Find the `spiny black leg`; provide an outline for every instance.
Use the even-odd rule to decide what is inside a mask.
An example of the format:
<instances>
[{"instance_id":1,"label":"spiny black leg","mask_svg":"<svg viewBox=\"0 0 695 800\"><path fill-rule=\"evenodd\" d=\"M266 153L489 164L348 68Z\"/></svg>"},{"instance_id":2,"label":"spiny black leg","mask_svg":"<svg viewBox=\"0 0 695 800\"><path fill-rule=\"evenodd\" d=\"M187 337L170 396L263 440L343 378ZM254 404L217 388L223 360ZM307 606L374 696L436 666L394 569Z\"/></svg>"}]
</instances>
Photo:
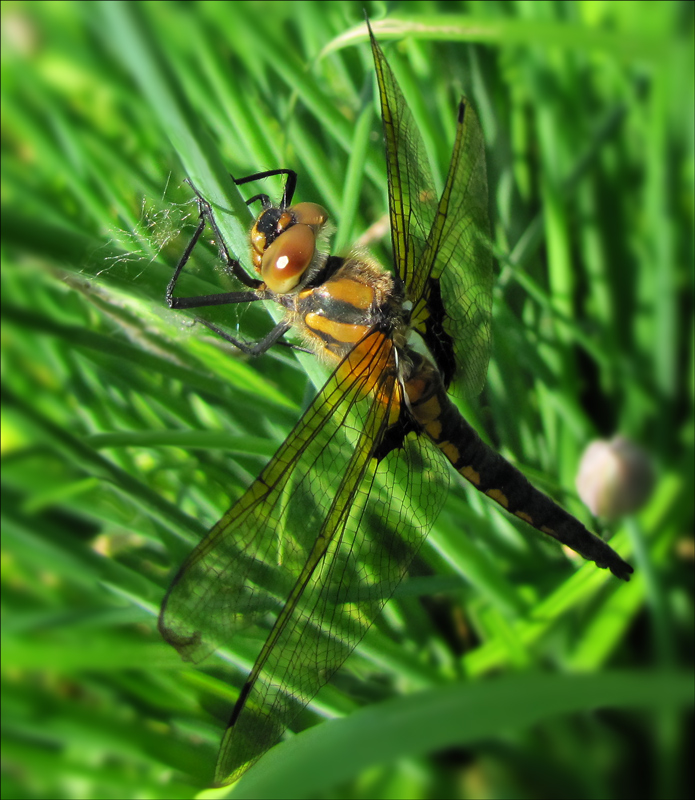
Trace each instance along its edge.
<instances>
[{"instance_id":1,"label":"spiny black leg","mask_svg":"<svg viewBox=\"0 0 695 800\"><path fill-rule=\"evenodd\" d=\"M174 273L166 289L166 299L170 308L178 307L179 299L173 297L173 293L180 274L183 268L189 260L191 253L198 241L206 225L206 219L201 209L200 198L198 198L198 203L200 212L199 219L199 223L193 235L179 261L177 265Z\"/></svg>"},{"instance_id":2,"label":"spiny black leg","mask_svg":"<svg viewBox=\"0 0 695 800\"><path fill-rule=\"evenodd\" d=\"M260 202L264 210L269 210L272 206L272 202L267 194L263 193L258 193L260 194L255 195L247 200L246 203L249 206L256 202Z\"/></svg>"},{"instance_id":3,"label":"spiny black leg","mask_svg":"<svg viewBox=\"0 0 695 800\"><path fill-rule=\"evenodd\" d=\"M287 177L280 206L283 209L288 207L291 203L296 189L297 179L297 173L290 169L283 168L256 173L237 179L231 176L236 185L241 185L255 180L259 180L276 175L286 175ZM247 204L260 200L266 209L270 204L268 196L264 194L259 194L247 201Z\"/></svg>"},{"instance_id":4,"label":"spiny black leg","mask_svg":"<svg viewBox=\"0 0 695 800\"><path fill-rule=\"evenodd\" d=\"M238 292L218 293L211 295L182 298L173 298L173 293L181 272L187 262L205 227L208 215L203 204L204 202L198 194L198 201L200 212L200 221L175 270L174 274L167 287L166 294L166 299L170 308L177 309L195 308L199 307L257 301L261 298L253 292Z\"/></svg>"},{"instance_id":5,"label":"spiny black leg","mask_svg":"<svg viewBox=\"0 0 695 800\"><path fill-rule=\"evenodd\" d=\"M214 232L218 245L220 251L226 263L226 269L230 273L242 283L252 289L258 288L262 282L249 276L243 268L238 260L232 257L227 248L225 240L216 222L215 215L209 203L202 195L190 179L186 178L185 181L189 184L196 195L198 203L201 220L207 220ZM190 256L191 246L187 248L188 256ZM197 232L199 238L201 231Z\"/></svg>"},{"instance_id":6,"label":"spiny black leg","mask_svg":"<svg viewBox=\"0 0 695 800\"><path fill-rule=\"evenodd\" d=\"M182 298L174 298L169 295L169 290L167 290L167 301L170 308L177 310L197 308L210 306L245 303L261 300L262 298L252 292L237 292L221 293L203 296L197 296Z\"/></svg>"},{"instance_id":7,"label":"spiny black leg","mask_svg":"<svg viewBox=\"0 0 695 800\"><path fill-rule=\"evenodd\" d=\"M250 344L241 340L235 338L225 332L213 324L203 319L197 320L219 336L236 347L247 355L256 357L263 354L275 344L282 345L304 352L313 352L309 350L289 342L279 341L284 334L291 328L291 324L285 321L279 323L260 341L254 344Z\"/></svg>"}]
</instances>

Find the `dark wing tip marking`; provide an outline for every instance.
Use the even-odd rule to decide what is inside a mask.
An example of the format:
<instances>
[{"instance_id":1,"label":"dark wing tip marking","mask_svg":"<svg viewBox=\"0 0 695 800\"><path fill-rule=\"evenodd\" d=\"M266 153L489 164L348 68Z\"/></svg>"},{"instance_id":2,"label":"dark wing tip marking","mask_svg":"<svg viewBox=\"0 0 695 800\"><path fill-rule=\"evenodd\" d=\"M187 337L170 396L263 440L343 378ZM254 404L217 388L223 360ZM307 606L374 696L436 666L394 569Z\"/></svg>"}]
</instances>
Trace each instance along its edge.
<instances>
[{"instance_id":1,"label":"dark wing tip marking","mask_svg":"<svg viewBox=\"0 0 695 800\"><path fill-rule=\"evenodd\" d=\"M466 108L466 99L462 98L459 104L458 111L458 123L459 125L463 124Z\"/></svg>"}]
</instances>

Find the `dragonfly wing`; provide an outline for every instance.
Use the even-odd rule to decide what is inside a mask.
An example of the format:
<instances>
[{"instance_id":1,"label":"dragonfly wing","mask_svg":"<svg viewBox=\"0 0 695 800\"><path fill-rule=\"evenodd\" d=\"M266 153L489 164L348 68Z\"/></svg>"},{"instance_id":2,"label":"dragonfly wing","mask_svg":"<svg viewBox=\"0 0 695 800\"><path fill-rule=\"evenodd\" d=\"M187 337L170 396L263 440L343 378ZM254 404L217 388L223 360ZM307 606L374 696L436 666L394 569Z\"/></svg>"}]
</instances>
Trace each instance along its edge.
<instances>
[{"instance_id":1,"label":"dragonfly wing","mask_svg":"<svg viewBox=\"0 0 695 800\"><path fill-rule=\"evenodd\" d=\"M448 470L438 451L424 438L408 433L398 447L374 455L384 433L399 411L400 387L395 376L393 342L374 330L344 360L264 471L188 559L166 597L159 624L163 634L187 658L199 659L218 647L228 645L235 632L252 625L265 627L265 642L235 708L221 746L216 777L221 784L235 780L281 737L288 725L347 658L395 589L441 507L448 483Z\"/></svg>"},{"instance_id":2,"label":"dragonfly wing","mask_svg":"<svg viewBox=\"0 0 695 800\"><path fill-rule=\"evenodd\" d=\"M395 268L405 284L407 298L413 302L412 324L425 340L448 388L451 383L463 394L476 394L482 389L489 359L493 275L488 214L488 198L483 135L475 113L465 99L460 105L455 145L444 190L438 204L421 136L394 76L370 29L371 41L379 88L386 146L390 209Z\"/></svg>"},{"instance_id":3,"label":"dragonfly wing","mask_svg":"<svg viewBox=\"0 0 695 800\"><path fill-rule=\"evenodd\" d=\"M491 344L490 329L491 323L493 274L484 142L479 122L467 99L462 99L459 108L456 138L444 189L439 202L437 215L418 266L418 273L426 276L423 294L413 309L413 325L422 335L436 360L446 387L452 384L456 394L475 395L481 391L486 377Z\"/></svg>"},{"instance_id":4,"label":"dragonfly wing","mask_svg":"<svg viewBox=\"0 0 695 800\"><path fill-rule=\"evenodd\" d=\"M395 269L405 286L408 299L413 299L422 292L420 277L415 274L415 268L425 247L437 210L437 196L424 143L394 75L378 43L374 37L370 25L369 29L380 97L385 144L392 243Z\"/></svg>"}]
</instances>

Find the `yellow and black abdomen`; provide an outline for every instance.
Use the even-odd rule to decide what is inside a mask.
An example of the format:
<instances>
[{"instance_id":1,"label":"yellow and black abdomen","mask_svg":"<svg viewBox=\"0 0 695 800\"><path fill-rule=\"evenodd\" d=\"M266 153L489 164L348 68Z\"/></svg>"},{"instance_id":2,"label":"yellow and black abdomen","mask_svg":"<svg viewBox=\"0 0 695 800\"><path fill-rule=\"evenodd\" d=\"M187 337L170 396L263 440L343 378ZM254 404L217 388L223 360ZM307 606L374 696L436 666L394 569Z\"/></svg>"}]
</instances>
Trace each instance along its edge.
<instances>
[{"instance_id":1,"label":"yellow and black abdomen","mask_svg":"<svg viewBox=\"0 0 695 800\"><path fill-rule=\"evenodd\" d=\"M459 474L485 494L515 516L566 545L603 568L608 568L618 577L626 579L633 570L607 544L530 483L523 474L482 440L477 433L466 421L448 397L435 368L425 359L420 360L416 373L405 383L412 415L423 430L448 459Z\"/></svg>"}]
</instances>

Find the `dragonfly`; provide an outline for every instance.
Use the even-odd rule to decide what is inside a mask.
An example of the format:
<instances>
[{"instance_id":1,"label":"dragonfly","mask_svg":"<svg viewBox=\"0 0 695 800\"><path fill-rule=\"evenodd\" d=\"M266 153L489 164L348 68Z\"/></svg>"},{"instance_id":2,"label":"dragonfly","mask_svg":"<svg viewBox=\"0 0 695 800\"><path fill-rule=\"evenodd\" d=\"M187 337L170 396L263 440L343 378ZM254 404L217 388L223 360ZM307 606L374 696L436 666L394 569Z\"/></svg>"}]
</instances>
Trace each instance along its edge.
<instances>
[{"instance_id":1,"label":"dragonfly","mask_svg":"<svg viewBox=\"0 0 695 800\"><path fill-rule=\"evenodd\" d=\"M199 224L168 285L167 300L173 309L270 300L285 309L285 316L262 341L252 345L204 323L246 353L260 356L295 328L304 346L332 368L331 375L268 465L187 558L166 593L159 620L160 633L187 660L196 662L229 645L235 635L260 637L264 642L233 708L217 760L216 783L231 784L272 747L354 650L405 574L443 505L452 469L507 511L626 581L633 570L610 546L528 482L524 475L482 440L453 404L451 396L476 394L483 387L489 356L493 277L484 142L478 119L466 98L460 100L452 157L441 196L436 193L423 141L393 72L369 26L384 132L393 259L391 271L360 250L338 257L327 253L328 212L316 203L292 203L298 175L284 168L235 179L237 186L273 175L285 175L284 192L276 205L263 193L247 200L262 207L249 236L254 277L228 252L210 205L194 186L200 213ZM187 298L173 297L177 280L207 224L212 228L228 271L244 284L246 290Z\"/></svg>"}]
</instances>

